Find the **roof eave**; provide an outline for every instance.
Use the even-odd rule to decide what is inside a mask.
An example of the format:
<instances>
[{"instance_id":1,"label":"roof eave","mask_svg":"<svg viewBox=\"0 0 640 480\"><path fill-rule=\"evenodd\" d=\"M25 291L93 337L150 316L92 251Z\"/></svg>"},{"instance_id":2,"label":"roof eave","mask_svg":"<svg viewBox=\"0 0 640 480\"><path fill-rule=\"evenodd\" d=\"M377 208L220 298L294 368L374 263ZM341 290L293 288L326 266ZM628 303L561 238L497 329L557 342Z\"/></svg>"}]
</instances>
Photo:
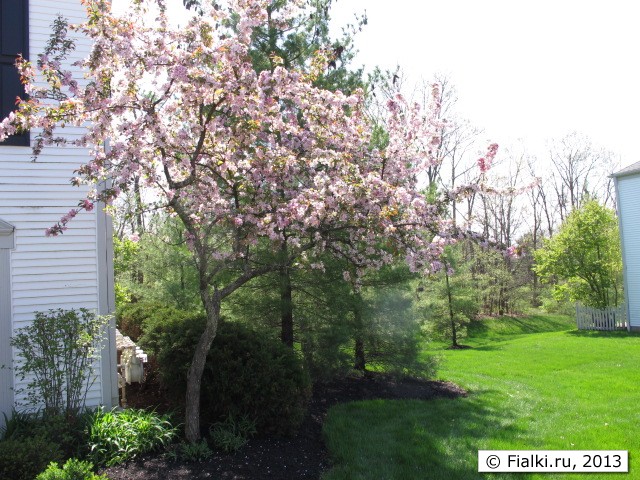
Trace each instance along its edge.
<instances>
[{"instance_id":1,"label":"roof eave","mask_svg":"<svg viewBox=\"0 0 640 480\"><path fill-rule=\"evenodd\" d=\"M7 236L12 235L15 229L16 228L12 225L2 220L0 220L0 236Z\"/></svg>"}]
</instances>

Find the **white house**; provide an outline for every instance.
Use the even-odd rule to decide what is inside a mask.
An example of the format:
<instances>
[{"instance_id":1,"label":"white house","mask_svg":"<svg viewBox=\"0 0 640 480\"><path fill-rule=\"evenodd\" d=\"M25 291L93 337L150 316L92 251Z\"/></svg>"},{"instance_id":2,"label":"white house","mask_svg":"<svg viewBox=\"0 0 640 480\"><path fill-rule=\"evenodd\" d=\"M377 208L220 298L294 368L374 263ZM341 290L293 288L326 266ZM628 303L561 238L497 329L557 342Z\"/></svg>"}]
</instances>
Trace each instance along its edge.
<instances>
[{"instance_id":1,"label":"white house","mask_svg":"<svg viewBox=\"0 0 640 480\"><path fill-rule=\"evenodd\" d=\"M615 183L622 253L625 297L629 330L640 330L640 161L612 175Z\"/></svg>"},{"instance_id":2,"label":"white house","mask_svg":"<svg viewBox=\"0 0 640 480\"><path fill-rule=\"evenodd\" d=\"M34 312L58 308L88 308L102 315L114 311L111 229L110 219L99 205L90 212L83 212L68 224L69 228L61 237L46 237L44 231L78 203L84 192L70 184L70 178L89 153L81 148L47 148L34 163L29 143L33 140L34 132L0 143L0 365L11 366L14 353L10 345L10 337L15 330L26 325L34 316ZM13 64L18 52L33 60L43 49L49 37L53 21L59 13L73 23L81 22L86 17L79 0L0 0L0 114L3 119L12 108L21 87ZM118 399L114 329L110 329L97 370L97 378L87 397L87 405L117 406ZM14 389L21 387L11 368L0 369L0 423L3 412L10 413L15 404ZM76 50L68 60L70 64L88 55L90 44L85 38L76 40ZM68 136L78 135L81 131L66 128Z\"/></svg>"}]
</instances>

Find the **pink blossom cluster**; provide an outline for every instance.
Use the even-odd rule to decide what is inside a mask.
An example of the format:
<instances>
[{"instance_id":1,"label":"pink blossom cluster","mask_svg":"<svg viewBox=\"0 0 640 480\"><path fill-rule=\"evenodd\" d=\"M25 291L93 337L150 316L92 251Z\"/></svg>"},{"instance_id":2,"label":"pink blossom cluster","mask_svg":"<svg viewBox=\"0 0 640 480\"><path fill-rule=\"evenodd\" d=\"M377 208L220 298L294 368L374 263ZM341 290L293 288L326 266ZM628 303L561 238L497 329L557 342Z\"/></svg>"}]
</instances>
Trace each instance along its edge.
<instances>
[{"instance_id":1,"label":"pink blossom cluster","mask_svg":"<svg viewBox=\"0 0 640 480\"><path fill-rule=\"evenodd\" d=\"M67 224L74 218L83 210L88 212L92 211L94 207L94 203L88 199L84 199L79 202L78 208L74 208L69 210L65 215L61 217L59 221L51 227L45 230L45 234L47 237L60 235L61 234L68 229Z\"/></svg>"},{"instance_id":2,"label":"pink blossom cluster","mask_svg":"<svg viewBox=\"0 0 640 480\"><path fill-rule=\"evenodd\" d=\"M203 15L195 15L184 28L172 28L162 7L155 23L147 15L158 2L148 0L132 1L124 15L110 14L107 0L82 0L87 9L87 20L73 28L90 39L93 51L81 65L86 80L78 82L56 65L43 61L39 67L51 79L47 87L36 87L34 66L23 60L19 65L24 82L35 95L19 104L17 112L0 123L0 140L20 129L42 129L34 153L49 145L73 144L90 148L92 158L78 169L74 183L96 183L109 179L112 186L91 199L108 203L123 192L129 191L135 179L143 179L143 187L157 192L158 205L181 219L187 231L186 242L200 261L222 266L241 260L248 261L262 239L286 246L293 257L309 252L311 266L321 268L312 253L324 252L348 259L354 265L353 276L357 277L367 268L377 268L402 253L413 270L438 270L443 244L432 241L436 234L448 242L456 241L453 226L442 218L441 208L426 201L417 178L425 169L438 163L442 128L439 85L432 88L432 99L426 111L398 96L389 102L389 145L384 151L370 150L372 130L365 112L363 91L349 95L314 87L311 73L277 66L257 74L248 52L253 29L267 23L266 0L236 0L231 3L236 16L207 2L202 2ZM48 236L61 234L80 209L91 211L94 202L86 200L47 231ZM56 133L63 125L85 126L87 132L79 139L67 141ZM498 149L494 143L485 157L484 167L488 168ZM327 62L321 51L314 68L321 68ZM52 89L66 93L52 102ZM288 22L285 14L276 21ZM205 253L215 244L214 254ZM235 31L228 27L236 20Z\"/></svg>"},{"instance_id":3,"label":"pink blossom cluster","mask_svg":"<svg viewBox=\"0 0 640 480\"><path fill-rule=\"evenodd\" d=\"M385 157L394 164L386 164L382 175L387 175L387 180L391 182L398 182L408 179L413 182L417 182L417 176L429 167L441 162L438 151L445 122L440 119L440 113L439 86L435 83L432 87L432 95L428 111L424 113L418 103L409 104L401 94L396 94L395 98L389 100L387 104L389 115L387 126L392 133Z\"/></svg>"},{"instance_id":4,"label":"pink blossom cluster","mask_svg":"<svg viewBox=\"0 0 640 480\"><path fill-rule=\"evenodd\" d=\"M498 150L498 143L492 143L488 148L487 152L484 157L478 158L478 165L482 173L486 173L490 169Z\"/></svg>"},{"instance_id":5,"label":"pink blossom cluster","mask_svg":"<svg viewBox=\"0 0 640 480\"><path fill-rule=\"evenodd\" d=\"M516 258L519 256L520 252L520 248L516 245L512 245L505 250L505 256L508 257L512 258Z\"/></svg>"}]
</instances>

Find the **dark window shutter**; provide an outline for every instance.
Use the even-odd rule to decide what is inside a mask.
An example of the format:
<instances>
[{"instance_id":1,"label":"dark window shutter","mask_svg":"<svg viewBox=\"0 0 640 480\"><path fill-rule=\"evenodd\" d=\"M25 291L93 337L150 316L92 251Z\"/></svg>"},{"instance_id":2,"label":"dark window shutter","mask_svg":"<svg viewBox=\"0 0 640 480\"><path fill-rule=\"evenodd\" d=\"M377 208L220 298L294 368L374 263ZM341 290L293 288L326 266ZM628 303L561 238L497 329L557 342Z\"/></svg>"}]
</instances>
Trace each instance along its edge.
<instances>
[{"instance_id":1,"label":"dark window shutter","mask_svg":"<svg viewBox=\"0 0 640 480\"><path fill-rule=\"evenodd\" d=\"M28 0L0 0L0 119L5 118L16 107L15 103L18 96L25 99L25 93L14 64L18 54L22 54L24 58L28 58ZM28 132L21 135L15 135L0 144L5 145L29 146L29 136Z\"/></svg>"},{"instance_id":2,"label":"dark window shutter","mask_svg":"<svg viewBox=\"0 0 640 480\"><path fill-rule=\"evenodd\" d=\"M11 56L15 57L16 54L21 53L25 50L25 37L24 33L25 21L25 5L26 1L18 0L2 0L0 11L1 22L0 41L0 53L4 56Z\"/></svg>"}]
</instances>

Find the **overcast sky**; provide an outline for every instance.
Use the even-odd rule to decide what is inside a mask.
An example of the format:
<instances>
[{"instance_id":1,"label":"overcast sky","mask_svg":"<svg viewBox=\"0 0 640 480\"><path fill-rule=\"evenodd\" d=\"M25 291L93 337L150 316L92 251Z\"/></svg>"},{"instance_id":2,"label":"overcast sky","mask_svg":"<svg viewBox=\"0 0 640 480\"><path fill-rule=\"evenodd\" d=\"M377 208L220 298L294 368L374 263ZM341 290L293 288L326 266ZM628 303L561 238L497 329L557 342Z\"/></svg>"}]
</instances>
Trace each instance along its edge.
<instances>
[{"instance_id":1,"label":"overcast sky","mask_svg":"<svg viewBox=\"0 0 640 480\"><path fill-rule=\"evenodd\" d=\"M367 12L368 24L355 40L360 52L355 63L393 68L398 64L415 78L430 78L435 72L446 73L457 88L459 109L476 125L485 128L488 139L505 145L517 138L537 149L547 138L560 137L572 131L584 132L596 143L617 153L623 166L640 160L638 141L640 137L640 30L635 2L615 0L606 1L548 0L525 1L503 0L441 0L437 2L404 0L337 0L333 9L335 22L342 25L352 19L355 12Z\"/></svg>"},{"instance_id":2,"label":"overcast sky","mask_svg":"<svg viewBox=\"0 0 640 480\"><path fill-rule=\"evenodd\" d=\"M594 1L590 0L441 0L437 2L420 0L334 0L332 15L335 27L353 21L354 14L367 12L368 24L355 40L359 52L354 65L365 65L368 71L376 65L392 69L398 64L413 80L430 79L434 73L446 74L458 90L458 109L477 126L485 129L486 140L508 146L519 139L535 153L540 153L546 139L561 137L573 131L588 135L596 144L614 152L623 167L640 160L637 143L640 136L640 31L635 2L627 0ZM172 15L178 18L183 0L167 0ZM114 0L115 7L127 0Z\"/></svg>"}]
</instances>

